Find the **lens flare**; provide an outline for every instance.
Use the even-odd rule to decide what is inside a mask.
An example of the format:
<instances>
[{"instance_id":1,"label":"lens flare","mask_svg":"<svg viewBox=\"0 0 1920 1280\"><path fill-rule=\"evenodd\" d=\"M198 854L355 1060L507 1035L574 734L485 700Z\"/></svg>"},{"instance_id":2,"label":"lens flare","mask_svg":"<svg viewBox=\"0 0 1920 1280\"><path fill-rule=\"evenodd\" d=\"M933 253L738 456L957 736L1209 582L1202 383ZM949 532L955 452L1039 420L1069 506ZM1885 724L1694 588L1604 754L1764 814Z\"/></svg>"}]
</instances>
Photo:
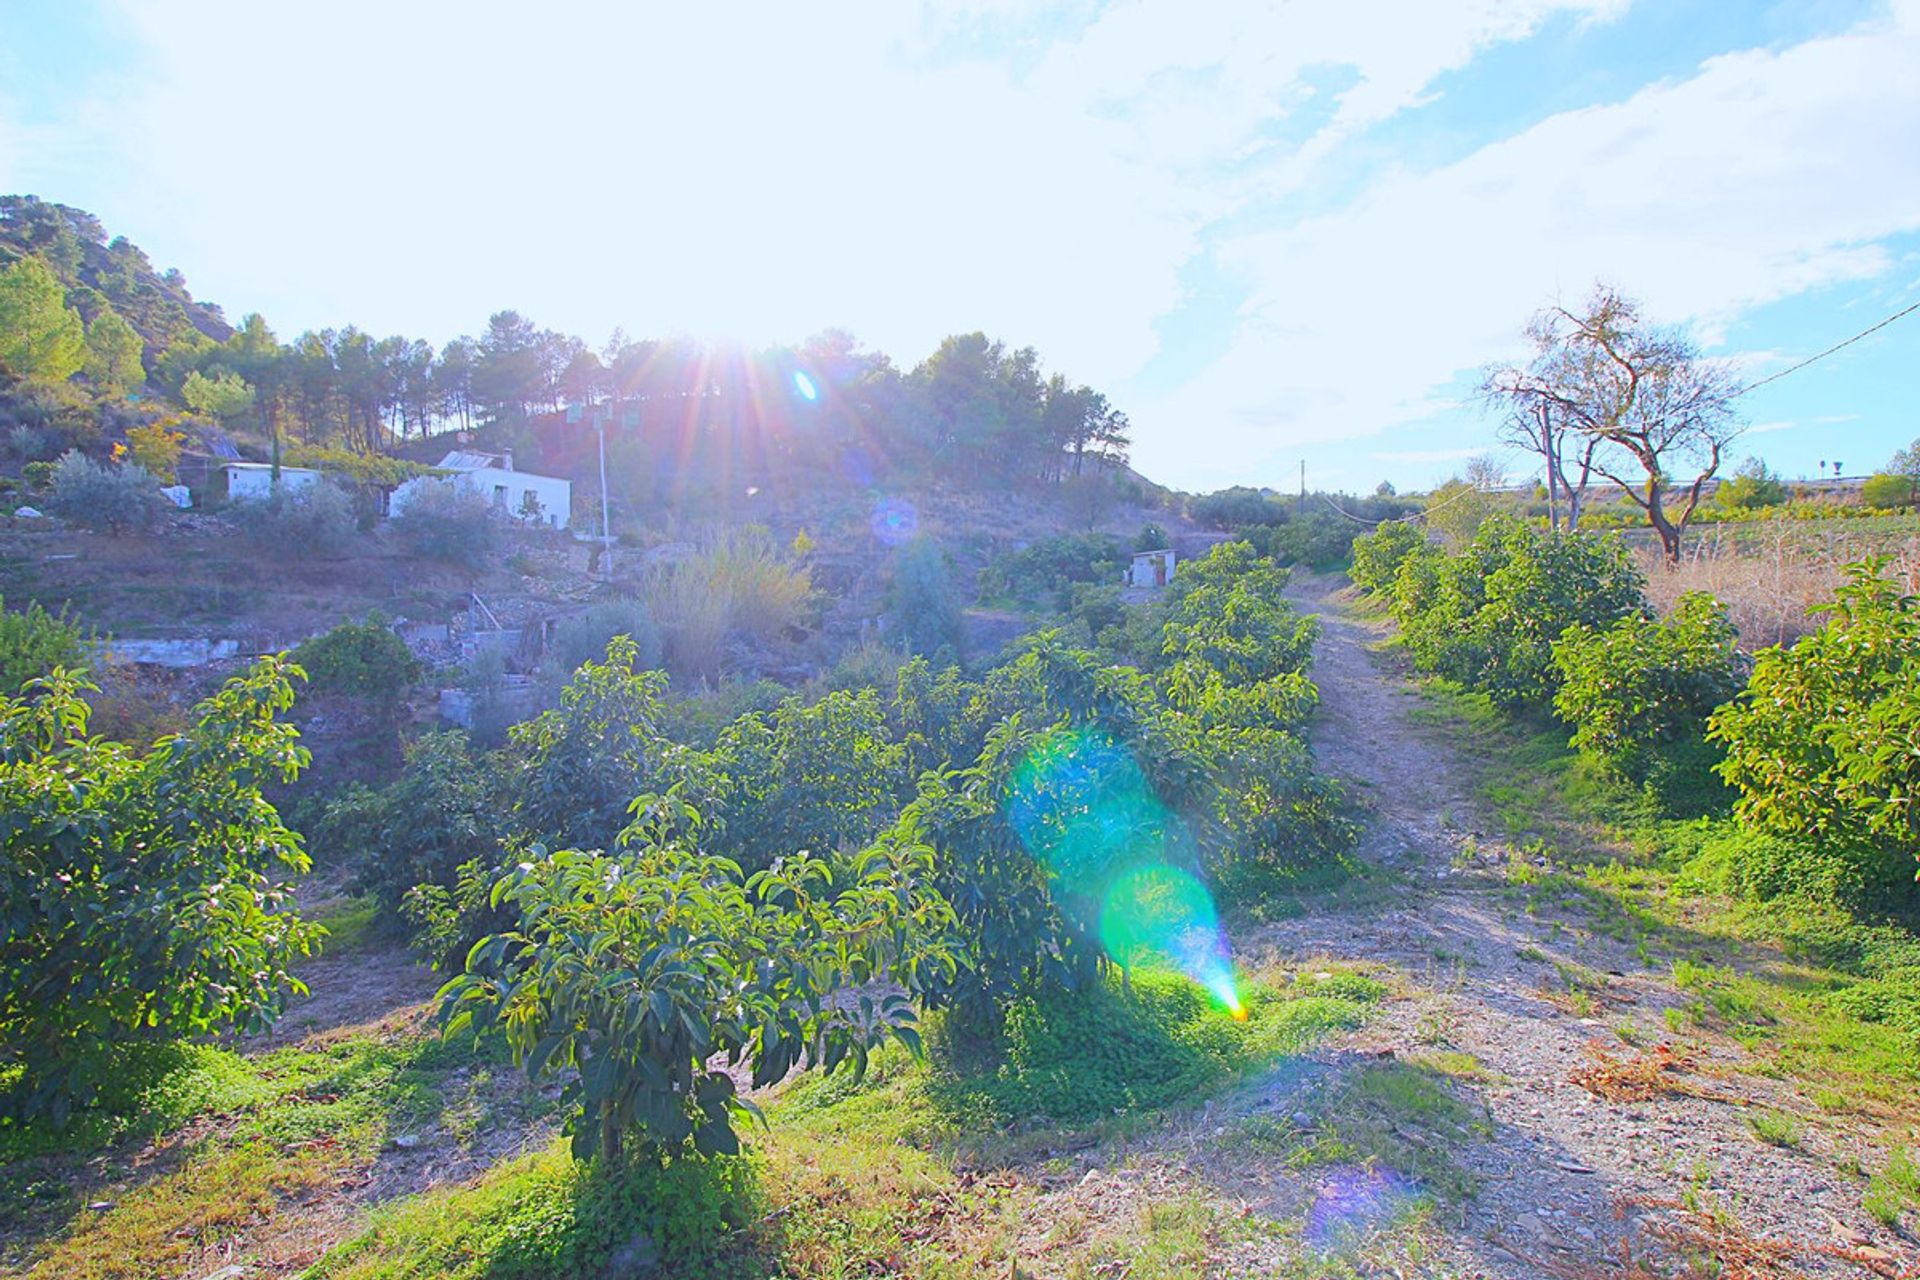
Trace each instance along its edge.
<instances>
[{"instance_id":1,"label":"lens flare","mask_svg":"<svg viewBox=\"0 0 1920 1280\"><path fill-rule=\"evenodd\" d=\"M809 402L817 401L819 393L817 386L811 377L805 372L801 370L793 370L792 379L797 394Z\"/></svg>"},{"instance_id":2,"label":"lens flare","mask_svg":"<svg viewBox=\"0 0 1920 1280\"><path fill-rule=\"evenodd\" d=\"M911 540L918 531L917 512L911 503L901 499L883 499L876 503L870 519L870 529L876 539L889 546L899 546Z\"/></svg>"},{"instance_id":3,"label":"lens flare","mask_svg":"<svg viewBox=\"0 0 1920 1280\"><path fill-rule=\"evenodd\" d=\"M1184 826L1168 813L1130 751L1106 733L1090 728L1059 728L1041 737L1012 772L1004 812L1023 845L1050 874L1055 902L1071 917L1096 928L1108 957L1126 970L1167 969L1184 974L1205 988L1231 1017L1245 1021L1248 1013L1238 996L1229 951L1211 895L1198 878L1169 861L1169 853L1185 852L1188 839Z\"/></svg>"},{"instance_id":4,"label":"lens flare","mask_svg":"<svg viewBox=\"0 0 1920 1280\"><path fill-rule=\"evenodd\" d=\"M1417 1187L1403 1174L1382 1166L1338 1166L1328 1171L1307 1212L1305 1238L1311 1246L1323 1250L1351 1247L1376 1230L1391 1226L1412 1206L1417 1196Z\"/></svg>"},{"instance_id":5,"label":"lens flare","mask_svg":"<svg viewBox=\"0 0 1920 1280\"><path fill-rule=\"evenodd\" d=\"M1211 895L1194 875L1162 862L1136 867L1118 876L1108 889L1099 922L1102 944L1115 962L1129 969L1172 969L1189 977L1208 990L1232 1017L1245 1021L1247 1012L1239 1000L1227 945Z\"/></svg>"}]
</instances>

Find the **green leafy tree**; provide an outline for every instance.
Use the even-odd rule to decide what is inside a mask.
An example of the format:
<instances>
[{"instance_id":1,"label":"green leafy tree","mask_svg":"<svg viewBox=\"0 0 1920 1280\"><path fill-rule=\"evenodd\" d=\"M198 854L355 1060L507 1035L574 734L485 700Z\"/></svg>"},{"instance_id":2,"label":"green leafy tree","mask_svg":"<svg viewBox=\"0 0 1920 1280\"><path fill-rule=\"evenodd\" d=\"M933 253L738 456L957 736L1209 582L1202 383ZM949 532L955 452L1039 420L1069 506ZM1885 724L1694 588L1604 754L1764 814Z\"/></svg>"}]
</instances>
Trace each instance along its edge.
<instances>
[{"instance_id":1,"label":"green leafy tree","mask_svg":"<svg viewBox=\"0 0 1920 1280\"><path fill-rule=\"evenodd\" d=\"M1428 552L1429 542L1423 526L1407 521L1393 520L1382 523L1371 533L1354 540L1350 577L1357 586L1374 595L1384 595L1391 592L1401 566L1408 558Z\"/></svg>"},{"instance_id":2,"label":"green leafy tree","mask_svg":"<svg viewBox=\"0 0 1920 1280\"><path fill-rule=\"evenodd\" d=\"M1192 679L1204 680L1210 672L1231 685L1253 684L1288 671L1304 671L1318 632L1317 618L1299 615L1283 597L1289 572L1261 556L1245 541L1215 546L1205 558L1184 562L1169 591L1169 608L1163 631L1162 655L1170 666L1189 669Z\"/></svg>"},{"instance_id":3,"label":"green leafy tree","mask_svg":"<svg viewBox=\"0 0 1920 1280\"><path fill-rule=\"evenodd\" d=\"M15 1114L45 1114L57 1123L90 1098L111 1063L109 1049L133 1040L200 1035L226 1025L259 1030L276 1016L286 989L299 987L289 965L310 951L319 931L298 919L282 876L308 869L299 840L260 791L264 782L291 783L308 761L294 729L278 718L291 705L298 668L269 657L229 682L196 709L194 727L139 754L123 744L88 736L87 682L61 669L22 698L0 697L0 918L0 1078L17 1069L5 1106Z\"/></svg>"},{"instance_id":4,"label":"green leafy tree","mask_svg":"<svg viewBox=\"0 0 1920 1280\"><path fill-rule=\"evenodd\" d=\"M373 611L361 623L345 622L300 644L290 655L308 674L311 688L318 692L331 692L367 700L397 704L423 672L423 667L381 614Z\"/></svg>"},{"instance_id":5,"label":"green leafy tree","mask_svg":"<svg viewBox=\"0 0 1920 1280\"><path fill-rule=\"evenodd\" d=\"M1756 456L1745 459L1736 467L1732 475L1719 484L1714 499L1721 506L1730 510L1754 510L1784 504L1790 496L1785 483L1768 468L1764 460Z\"/></svg>"},{"instance_id":6,"label":"green leafy tree","mask_svg":"<svg viewBox=\"0 0 1920 1280\"><path fill-rule=\"evenodd\" d=\"M144 344L137 331L109 307L101 312L86 326L85 337L87 352L83 369L89 381L96 389L114 394L123 395L142 386L146 379L143 358Z\"/></svg>"},{"instance_id":7,"label":"green leafy tree","mask_svg":"<svg viewBox=\"0 0 1920 1280\"><path fill-rule=\"evenodd\" d=\"M1911 506L1920 501L1920 481L1906 474L1883 473L1867 478L1862 487L1862 501L1868 508L1893 509Z\"/></svg>"},{"instance_id":8,"label":"green leafy tree","mask_svg":"<svg viewBox=\"0 0 1920 1280\"><path fill-rule=\"evenodd\" d=\"M56 274L38 257L27 254L0 271L0 366L20 378L47 383L63 382L81 369L87 358L86 331L79 315L67 306L65 290Z\"/></svg>"},{"instance_id":9,"label":"green leafy tree","mask_svg":"<svg viewBox=\"0 0 1920 1280\"><path fill-rule=\"evenodd\" d=\"M666 673L636 668L640 651L632 638L622 635L609 642L604 661L584 663L561 693L560 705L510 729L508 794L512 797L516 823L527 836L553 847L610 848L625 825L631 800L644 792L666 792L679 785L689 800L708 803L718 783L705 754L677 743L665 732Z\"/></svg>"},{"instance_id":10,"label":"green leafy tree","mask_svg":"<svg viewBox=\"0 0 1920 1280\"><path fill-rule=\"evenodd\" d=\"M1717 780L1711 771L1721 752L1705 739L1708 716L1737 693L1745 681L1747 662L1736 646L1737 634L1724 606L1705 592L1682 595L1669 619L1630 613L1606 629L1577 624L1566 629L1552 647L1560 682L1554 709L1572 729L1571 744L1614 774L1637 784L1646 784L1669 801L1697 808L1716 799Z\"/></svg>"},{"instance_id":11,"label":"green leafy tree","mask_svg":"<svg viewBox=\"0 0 1920 1280\"><path fill-rule=\"evenodd\" d=\"M198 369L187 375L181 387L181 400L195 412L226 422L231 422L244 416L253 409L256 398L255 388L239 375L223 370L217 371L210 377Z\"/></svg>"},{"instance_id":12,"label":"green leafy tree","mask_svg":"<svg viewBox=\"0 0 1920 1280\"><path fill-rule=\"evenodd\" d=\"M396 537L416 555L476 569L487 561L498 543L501 523L483 496L446 481L422 480L409 490L403 506L396 495L396 511L389 525Z\"/></svg>"},{"instance_id":13,"label":"green leafy tree","mask_svg":"<svg viewBox=\"0 0 1920 1280\"><path fill-rule=\"evenodd\" d=\"M890 1039L921 1048L909 999L861 989L891 981L914 993L954 968L947 946L952 913L928 885L932 855L922 844L884 841L862 856L850 881L837 892L823 862L799 857L752 875L689 844L682 833L699 831L699 815L672 801L645 796L616 854L535 851L494 889L494 899L518 912L520 926L476 945L464 973L442 989L446 1034L499 1031L530 1078L562 1077L576 1156L614 1162L636 1153L658 1159L739 1151L736 1117L756 1113L718 1063L751 1064L754 1085L774 1084L799 1064L864 1071L870 1049Z\"/></svg>"},{"instance_id":14,"label":"green leafy tree","mask_svg":"<svg viewBox=\"0 0 1920 1280\"><path fill-rule=\"evenodd\" d=\"M714 765L726 778L724 848L743 866L754 870L801 850L824 857L865 844L897 808L908 785L906 749L889 739L884 709L876 690L833 691L812 704L790 697L771 713L745 715L726 730L714 751Z\"/></svg>"},{"instance_id":15,"label":"green leafy tree","mask_svg":"<svg viewBox=\"0 0 1920 1280\"><path fill-rule=\"evenodd\" d=\"M1880 558L1847 566L1848 581L1838 589L1822 629L1787 648L1773 647L1758 653L1745 695L1714 713L1709 736L1727 748L1721 774L1740 794L1735 811L1744 824L1761 832L1828 845L1876 849L1911 860L1920 844L1920 641L1920 599L1903 593Z\"/></svg>"},{"instance_id":16,"label":"green leafy tree","mask_svg":"<svg viewBox=\"0 0 1920 1280\"><path fill-rule=\"evenodd\" d=\"M37 602L31 602L24 611L7 611L0 598L0 696L16 696L28 681L48 676L56 668L76 669L84 666L90 640L64 611L51 614Z\"/></svg>"}]
</instances>

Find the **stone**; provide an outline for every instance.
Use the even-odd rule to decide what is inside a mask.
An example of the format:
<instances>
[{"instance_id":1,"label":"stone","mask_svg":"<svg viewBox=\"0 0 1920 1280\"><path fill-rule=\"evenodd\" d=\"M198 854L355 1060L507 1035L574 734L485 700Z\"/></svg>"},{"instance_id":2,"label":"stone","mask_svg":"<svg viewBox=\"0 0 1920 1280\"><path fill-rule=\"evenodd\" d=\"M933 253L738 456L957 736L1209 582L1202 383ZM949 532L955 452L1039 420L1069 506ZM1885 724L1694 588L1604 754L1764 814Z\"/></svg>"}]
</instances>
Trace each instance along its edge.
<instances>
[{"instance_id":1,"label":"stone","mask_svg":"<svg viewBox=\"0 0 1920 1280\"><path fill-rule=\"evenodd\" d=\"M44 513L29 505L23 505L15 510L14 515L19 518L33 519L44 518Z\"/></svg>"}]
</instances>

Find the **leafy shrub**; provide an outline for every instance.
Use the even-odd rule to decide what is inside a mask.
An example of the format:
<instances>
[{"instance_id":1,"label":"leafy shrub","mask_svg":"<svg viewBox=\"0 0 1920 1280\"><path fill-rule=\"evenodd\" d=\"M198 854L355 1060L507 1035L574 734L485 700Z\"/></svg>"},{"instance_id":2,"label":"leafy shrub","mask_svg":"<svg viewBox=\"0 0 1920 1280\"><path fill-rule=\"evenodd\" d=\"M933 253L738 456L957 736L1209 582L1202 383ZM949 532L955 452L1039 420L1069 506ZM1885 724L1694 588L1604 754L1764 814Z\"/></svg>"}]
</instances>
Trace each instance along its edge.
<instances>
[{"instance_id":1,"label":"leafy shrub","mask_svg":"<svg viewBox=\"0 0 1920 1280\"><path fill-rule=\"evenodd\" d=\"M1556 691L1559 676L1552 660L1552 645L1570 625L1603 628L1644 609L1639 575L1617 537L1542 532L1511 516L1490 516L1472 542L1457 554L1408 556L1396 578L1394 610L1416 666L1485 693L1506 710L1543 703Z\"/></svg>"},{"instance_id":2,"label":"leafy shrub","mask_svg":"<svg viewBox=\"0 0 1920 1280\"><path fill-rule=\"evenodd\" d=\"M1252 684L1286 672L1305 670L1318 632L1317 618L1299 615L1282 594L1289 577L1287 571L1259 557L1247 542L1234 542L1215 546L1206 557L1183 564L1169 591L1167 616L1163 628L1162 655L1172 666L1213 673L1232 685Z\"/></svg>"},{"instance_id":3,"label":"leafy shrub","mask_svg":"<svg viewBox=\"0 0 1920 1280\"><path fill-rule=\"evenodd\" d=\"M1393 520L1382 523L1371 533L1355 539L1352 545L1352 563L1348 573L1355 584L1369 593L1383 596L1391 592L1402 564L1410 557L1428 552L1429 544L1424 527L1409 521Z\"/></svg>"},{"instance_id":4,"label":"leafy shrub","mask_svg":"<svg viewBox=\"0 0 1920 1280\"><path fill-rule=\"evenodd\" d=\"M276 718L292 704L295 667L268 657L199 705L192 730L137 754L122 744L88 737L87 683L57 671L31 700L0 697L0 809L9 816L0 833L0 915L8 942L0 950L0 1079L18 1070L3 1107L12 1114L45 1114L57 1125L94 1095L114 1046L137 1040L198 1035L227 1023L258 1030L277 1014L293 960L310 952L319 930L294 916L289 893L268 874L276 865L297 872L308 866L299 841L260 793L263 781L291 782L308 761L293 729Z\"/></svg>"},{"instance_id":5,"label":"leafy shrub","mask_svg":"<svg viewBox=\"0 0 1920 1280\"><path fill-rule=\"evenodd\" d=\"M1788 501L1790 494L1785 484L1767 466L1763 459L1752 457L1742 461L1730 476L1721 482L1714 495L1716 504L1726 509L1750 511L1779 505Z\"/></svg>"},{"instance_id":6,"label":"leafy shrub","mask_svg":"<svg viewBox=\"0 0 1920 1280\"><path fill-rule=\"evenodd\" d=\"M717 785L704 754L676 744L663 729L666 674L636 669L639 647L629 636L617 636L609 643L604 662L583 664L562 692L560 705L509 729L507 794L512 798L515 820L525 837L555 846L607 849L625 826L632 798L644 792L683 787L689 799L706 803Z\"/></svg>"},{"instance_id":7,"label":"leafy shrub","mask_svg":"<svg viewBox=\"0 0 1920 1280\"><path fill-rule=\"evenodd\" d=\"M1248 530L1247 537L1261 552L1281 565L1303 564L1320 571L1334 570L1349 559L1356 536L1364 533L1366 526L1322 506L1267 530Z\"/></svg>"},{"instance_id":8,"label":"leafy shrub","mask_svg":"<svg viewBox=\"0 0 1920 1280\"><path fill-rule=\"evenodd\" d=\"M59 614L48 613L38 602L31 602L24 611L7 612L0 596L0 696L16 696L27 681L47 676L57 667L78 668L83 666L90 641L63 609Z\"/></svg>"},{"instance_id":9,"label":"leafy shrub","mask_svg":"<svg viewBox=\"0 0 1920 1280\"><path fill-rule=\"evenodd\" d=\"M174 484L185 435L173 430L165 421L127 428L126 432L127 446L133 461L152 475L162 485Z\"/></svg>"},{"instance_id":10,"label":"leafy shrub","mask_svg":"<svg viewBox=\"0 0 1920 1280\"><path fill-rule=\"evenodd\" d=\"M501 524L485 497L445 480L416 480L407 492L407 499L389 523L394 535L416 556L470 568L482 566L489 558L497 545Z\"/></svg>"},{"instance_id":11,"label":"leafy shrub","mask_svg":"<svg viewBox=\"0 0 1920 1280\"><path fill-rule=\"evenodd\" d=\"M227 510L254 542L284 557L338 554L350 545L357 529L350 496L326 479L318 479L301 487L284 482L274 486L266 497L241 499Z\"/></svg>"},{"instance_id":12,"label":"leafy shrub","mask_svg":"<svg viewBox=\"0 0 1920 1280\"><path fill-rule=\"evenodd\" d=\"M1770 648L1757 655L1745 696L1721 708L1712 718L1710 736L1726 746L1721 775L1741 793L1735 810L1741 821L1756 831L1838 848L1876 847L1911 852L1920 845L1920 759L1910 747L1920 736L1920 599L1902 594L1881 558L1847 565L1848 581L1837 590L1822 629L1787 648Z\"/></svg>"},{"instance_id":13,"label":"leafy shrub","mask_svg":"<svg viewBox=\"0 0 1920 1280\"><path fill-rule=\"evenodd\" d=\"M927 887L932 856L925 847L900 841L878 845L861 858L851 883L835 894L823 863L801 857L746 878L733 864L691 848L675 833L698 830L699 816L674 802L646 796L617 856L569 851L530 857L495 888L494 896L518 909L521 926L476 946L466 973L446 986L442 1011L447 1033L500 1031L529 1076L565 1075L564 1100L579 1107L572 1129L576 1156L618 1160L631 1142L657 1157L738 1152L735 1114L750 1110L716 1061L751 1062L755 1086L778 1082L798 1063L863 1070L871 1048L889 1039L920 1047L911 1005L900 995L835 999L837 993L892 979L912 991L952 965L945 948L952 912Z\"/></svg>"},{"instance_id":14,"label":"leafy shrub","mask_svg":"<svg viewBox=\"0 0 1920 1280\"><path fill-rule=\"evenodd\" d=\"M856 692L833 691L810 705L800 698L787 698L773 713L745 715L723 734L714 752L714 765L724 777L724 847L734 860L750 870L766 867L781 857L804 851L823 857L867 843L898 806L907 787L906 751L888 737L883 706L874 689Z\"/></svg>"},{"instance_id":15,"label":"leafy shrub","mask_svg":"<svg viewBox=\"0 0 1920 1280\"><path fill-rule=\"evenodd\" d=\"M427 733L408 746L401 776L381 790L350 786L326 805L314 837L329 859L341 859L354 868L354 891L373 894L385 910L396 912L411 889L427 883L454 889L460 865L479 858L490 870L499 864L503 825L497 783L483 761L475 758L461 732Z\"/></svg>"},{"instance_id":16,"label":"leafy shrub","mask_svg":"<svg viewBox=\"0 0 1920 1280\"><path fill-rule=\"evenodd\" d=\"M910 653L959 655L963 641L961 611L952 583L952 571L937 543L922 534L909 542L896 554L889 594L889 630Z\"/></svg>"},{"instance_id":17,"label":"leafy shrub","mask_svg":"<svg viewBox=\"0 0 1920 1280\"><path fill-rule=\"evenodd\" d=\"M1648 784L1678 806L1698 808L1717 799L1718 779L1711 771L1721 753L1705 739L1707 719L1718 706L1732 698L1744 682L1747 664L1736 646L1737 635L1724 607L1707 593L1693 592L1682 596L1669 619L1657 620L1633 613L1603 631L1579 624L1569 627L1553 645L1553 658L1561 683L1554 706L1561 719L1573 728L1571 744L1613 773L1637 784Z\"/></svg>"},{"instance_id":18,"label":"leafy shrub","mask_svg":"<svg viewBox=\"0 0 1920 1280\"><path fill-rule=\"evenodd\" d=\"M105 531L112 535L149 527L160 514L161 499L155 478L137 464L100 464L76 450L69 450L53 465L48 492L43 504L48 513L90 529Z\"/></svg>"},{"instance_id":19,"label":"leafy shrub","mask_svg":"<svg viewBox=\"0 0 1920 1280\"><path fill-rule=\"evenodd\" d=\"M44 493L52 488L56 464L49 461L33 461L25 464L22 468L22 481L29 492Z\"/></svg>"},{"instance_id":20,"label":"leafy shrub","mask_svg":"<svg viewBox=\"0 0 1920 1280\"><path fill-rule=\"evenodd\" d=\"M379 613L370 613L363 623L346 622L297 646L289 656L307 672L312 689L397 705L423 671L422 665Z\"/></svg>"},{"instance_id":21,"label":"leafy shrub","mask_svg":"<svg viewBox=\"0 0 1920 1280\"><path fill-rule=\"evenodd\" d=\"M1736 897L1758 900L1799 898L1856 910L1886 910L1889 906L1910 902L1915 894L1910 855L1880 845L1769 834L1722 822L1712 827L1685 868L1679 884L1683 887L1701 886Z\"/></svg>"},{"instance_id":22,"label":"leafy shrub","mask_svg":"<svg viewBox=\"0 0 1920 1280\"><path fill-rule=\"evenodd\" d=\"M1260 490L1237 486L1193 498L1188 504L1189 514L1196 522L1220 530L1242 529L1251 526L1270 526L1282 524L1288 519L1282 502Z\"/></svg>"},{"instance_id":23,"label":"leafy shrub","mask_svg":"<svg viewBox=\"0 0 1920 1280\"><path fill-rule=\"evenodd\" d=\"M1865 481L1862 487L1862 502L1869 508L1892 510L1915 505L1917 487L1914 477L1902 474L1876 474Z\"/></svg>"},{"instance_id":24,"label":"leafy shrub","mask_svg":"<svg viewBox=\"0 0 1920 1280\"><path fill-rule=\"evenodd\" d=\"M1117 582L1128 558L1119 539L1100 533L1054 535L1037 539L1024 547L997 557L981 571L979 585L983 595L1031 605L1041 604L1066 609L1074 584Z\"/></svg>"}]
</instances>

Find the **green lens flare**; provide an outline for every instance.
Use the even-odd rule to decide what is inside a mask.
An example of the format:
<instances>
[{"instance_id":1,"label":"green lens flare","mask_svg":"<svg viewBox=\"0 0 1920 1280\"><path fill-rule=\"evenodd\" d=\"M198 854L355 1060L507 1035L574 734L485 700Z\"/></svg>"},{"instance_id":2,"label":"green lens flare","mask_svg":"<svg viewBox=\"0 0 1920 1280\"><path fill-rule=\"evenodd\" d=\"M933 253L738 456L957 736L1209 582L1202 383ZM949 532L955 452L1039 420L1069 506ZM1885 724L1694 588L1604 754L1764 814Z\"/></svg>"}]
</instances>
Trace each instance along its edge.
<instances>
[{"instance_id":1,"label":"green lens flare","mask_svg":"<svg viewBox=\"0 0 1920 1280\"><path fill-rule=\"evenodd\" d=\"M1210 893L1196 877L1174 866L1158 863L1134 868L1117 877L1110 887L1099 919L1102 944L1115 962L1129 969L1173 969L1201 983L1235 1018L1246 1016L1237 994L1227 945Z\"/></svg>"}]
</instances>

